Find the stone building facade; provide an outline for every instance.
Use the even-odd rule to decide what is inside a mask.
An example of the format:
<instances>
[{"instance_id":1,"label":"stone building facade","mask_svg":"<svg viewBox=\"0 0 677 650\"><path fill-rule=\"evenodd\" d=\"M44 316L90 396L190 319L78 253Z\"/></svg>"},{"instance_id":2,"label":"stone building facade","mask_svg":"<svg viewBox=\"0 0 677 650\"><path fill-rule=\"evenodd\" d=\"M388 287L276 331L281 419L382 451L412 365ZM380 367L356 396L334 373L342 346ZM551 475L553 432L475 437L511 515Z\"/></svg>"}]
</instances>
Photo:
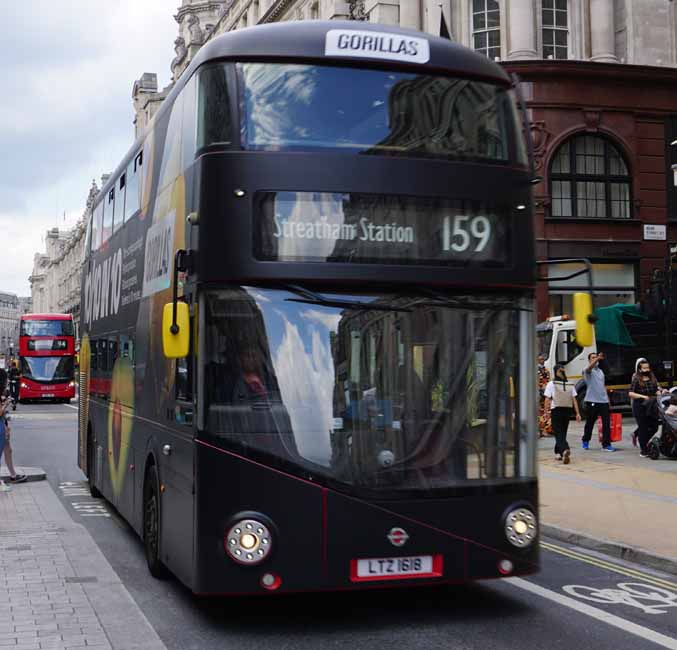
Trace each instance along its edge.
<instances>
[{"instance_id":1,"label":"stone building facade","mask_svg":"<svg viewBox=\"0 0 677 650\"><path fill-rule=\"evenodd\" d=\"M34 313L69 313L73 315L77 335L79 331L81 275L87 224L99 188L93 180L86 203L86 209L75 227L66 231L60 231L57 227L47 231L45 239L46 253L35 253L33 271L29 278Z\"/></svg>"},{"instance_id":2,"label":"stone building facade","mask_svg":"<svg viewBox=\"0 0 677 650\"><path fill-rule=\"evenodd\" d=\"M677 241L677 173L677 127L677 3L666 0L419 0L183 0L175 16L179 29L171 70L177 80L201 46L215 35L258 24L289 20L354 19L410 28L448 37L487 55L518 75L528 108L540 182L535 185L535 222L539 257L544 260L586 256L593 262L595 284L600 293L596 304L640 302L665 269L668 247ZM569 310L576 280L566 283L543 283L539 292L539 317ZM152 92L147 73L134 86L143 100L137 103L137 124L146 124L167 93ZM567 267L553 268L555 276Z\"/></svg>"},{"instance_id":3,"label":"stone building facade","mask_svg":"<svg viewBox=\"0 0 677 650\"><path fill-rule=\"evenodd\" d=\"M9 358L13 357L18 351L19 323L20 315L31 312L31 302L29 298L19 298L14 293L0 292L0 357Z\"/></svg>"}]
</instances>

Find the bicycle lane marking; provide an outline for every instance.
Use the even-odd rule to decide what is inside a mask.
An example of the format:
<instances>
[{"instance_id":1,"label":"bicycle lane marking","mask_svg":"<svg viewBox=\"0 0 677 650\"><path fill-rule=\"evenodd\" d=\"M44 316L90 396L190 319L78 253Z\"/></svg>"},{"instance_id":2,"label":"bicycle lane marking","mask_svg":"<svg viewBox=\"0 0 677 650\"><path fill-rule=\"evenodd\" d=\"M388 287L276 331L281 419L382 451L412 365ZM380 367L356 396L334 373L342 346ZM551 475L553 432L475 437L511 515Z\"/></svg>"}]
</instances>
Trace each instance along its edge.
<instances>
[{"instance_id":1,"label":"bicycle lane marking","mask_svg":"<svg viewBox=\"0 0 677 650\"><path fill-rule=\"evenodd\" d=\"M669 608L677 607L677 592L642 583L621 582L616 585L617 588L599 588L582 585L566 585L562 587L563 591L577 598L597 603L628 606L641 610L646 614L654 615L667 614Z\"/></svg>"},{"instance_id":2,"label":"bicycle lane marking","mask_svg":"<svg viewBox=\"0 0 677 650\"><path fill-rule=\"evenodd\" d=\"M567 595L561 594L521 578L514 577L504 579L508 584L588 616L606 624L654 643L670 650L677 650L677 639L668 636L598 608L579 601Z\"/></svg>"}]
</instances>

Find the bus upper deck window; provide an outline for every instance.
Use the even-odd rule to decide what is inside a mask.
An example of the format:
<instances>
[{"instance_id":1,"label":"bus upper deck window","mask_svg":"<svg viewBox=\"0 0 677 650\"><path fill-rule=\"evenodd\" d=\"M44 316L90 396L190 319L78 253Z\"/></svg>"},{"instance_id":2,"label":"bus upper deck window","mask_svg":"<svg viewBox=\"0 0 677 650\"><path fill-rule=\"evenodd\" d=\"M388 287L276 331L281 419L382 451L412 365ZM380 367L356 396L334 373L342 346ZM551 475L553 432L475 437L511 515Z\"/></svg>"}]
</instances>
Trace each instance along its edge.
<instances>
[{"instance_id":1,"label":"bus upper deck window","mask_svg":"<svg viewBox=\"0 0 677 650\"><path fill-rule=\"evenodd\" d=\"M115 201L115 187L112 187L106 195L103 202L103 216L102 239L102 244L107 242L110 238L112 234L114 205Z\"/></svg>"},{"instance_id":2,"label":"bus upper deck window","mask_svg":"<svg viewBox=\"0 0 677 650\"><path fill-rule=\"evenodd\" d=\"M103 199L94 207L92 222L92 240L91 238L92 251L96 251L100 248L102 241L102 229L103 225L102 221L103 213Z\"/></svg>"},{"instance_id":3,"label":"bus upper deck window","mask_svg":"<svg viewBox=\"0 0 677 650\"><path fill-rule=\"evenodd\" d=\"M239 63L237 67L240 104L240 129L242 145L247 150L281 150L304 151L327 149L373 154L452 159L469 159L509 162L510 146L516 127L507 87L461 78L391 70L372 70L343 67L276 63Z\"/></svg>"},{"instance_id":4,"label":"bus upper deck window","mask_svg":"<svg viewBox=\"0 0 677 650\"><path fill-rule=\"evenodd\" d=\"M142 156L140 152L128 165L125 175L126 191L124 209L124 219L125 223L139 210L140 204L140 181L142 170Z\"/></svg>"},{"instance_id":5,"label":"bus upper deck window","mask_svg":"<svg viewBox=\"0 0 677 650\"><path fill-rule=\"evenodd\" d=\"M230 111L227 66L221 65L205 67L199 74L197 141L197 148L215 144L231 144L232 123Z\"/></svg>"},{"instance_id":6,"label":"bus upper deck window","mask_svg":"<svg viewBox=\"0 0 677 650\"><path fill-rule=\"evenodd\" d=\"M114 206L113 227L113 233L117 232L123 224L123 220L124 204L126 188L126 175L124 172L119 178L117 184L117 195Z\"/></svg>"}]
</instances>

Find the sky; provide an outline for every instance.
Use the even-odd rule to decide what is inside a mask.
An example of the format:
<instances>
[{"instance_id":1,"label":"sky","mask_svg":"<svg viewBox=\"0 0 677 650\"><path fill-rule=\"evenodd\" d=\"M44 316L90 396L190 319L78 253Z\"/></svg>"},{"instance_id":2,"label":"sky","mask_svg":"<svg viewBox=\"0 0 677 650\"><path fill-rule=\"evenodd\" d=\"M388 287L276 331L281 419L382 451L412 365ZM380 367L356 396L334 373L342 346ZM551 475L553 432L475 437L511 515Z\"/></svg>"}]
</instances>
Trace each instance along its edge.
<instances>
[{"instance_id":1,"label":"sky","mask_svg":"<svg viewBox=\"0 0 677 650\"><path fill-rule=\"evenodd\" d=\"M52 227L67 228L73 226L83 213L93 178L100 185L101 174L113 171L134 141L132 94L133 83L145 72L157 72L159 89L171 81L170 63L174 55L173 43L178 34L178 26L173 17L182 0L23 0L3 15L3 37L0 41L1 73L3 96L0 100L0 228L3 254L0 290L30 296L29 278L35 252L44 252L44 235Z\"/></svg>"}]
</instances>

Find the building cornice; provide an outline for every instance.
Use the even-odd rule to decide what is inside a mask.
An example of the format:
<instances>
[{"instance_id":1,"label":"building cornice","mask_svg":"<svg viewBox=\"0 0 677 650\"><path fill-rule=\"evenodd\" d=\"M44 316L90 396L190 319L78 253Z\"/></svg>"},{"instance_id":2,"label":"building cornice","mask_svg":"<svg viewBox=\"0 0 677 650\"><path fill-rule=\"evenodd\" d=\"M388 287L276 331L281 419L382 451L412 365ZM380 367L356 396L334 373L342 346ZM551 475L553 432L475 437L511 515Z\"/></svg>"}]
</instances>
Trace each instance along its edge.
<instances>
[{"instance_id":1,"label":"building cornice","mask_svg":"<svg viewBox=\"0 0 677 650\"><path fill-rule=\"evenodd\" d=\"M259 23L264 23L275 22L286 10L292 6L295 0L278 0L273 3L266 13L260 18Z\"/></svg>"},{"instance_id":2,"label":"building cornice","mask_svg":"<svg viewBox=\"0 0 677 650\"><path fill-rule=\"evenodd\" d=\"M216 0L206 0L202 2L189 5L185 5L179 8L174 18L177 22L181 22L186 15L191 14L196 14L206 10L209 11L213 11L222 9L225 3L223 0L220 1Z\"/></svg>"},{"instance_id":3,"label":"building cornice","mask_svg":"<svg viewBox=\"0 0 677 650\"><path fill-rule=\"evenodd\" d=\"M552 82L556 82L564 77L577 78L609 79L622 82L631 81L641 81L647 83L673 85L677 83L677 67L649 66L615 63L603 63L587 61L565 60L559 61L542 60L504 61L499 64L507 70L518 74L522 81L528 81L532 79L546 77Z\"/></svg>"}]
</instances>

